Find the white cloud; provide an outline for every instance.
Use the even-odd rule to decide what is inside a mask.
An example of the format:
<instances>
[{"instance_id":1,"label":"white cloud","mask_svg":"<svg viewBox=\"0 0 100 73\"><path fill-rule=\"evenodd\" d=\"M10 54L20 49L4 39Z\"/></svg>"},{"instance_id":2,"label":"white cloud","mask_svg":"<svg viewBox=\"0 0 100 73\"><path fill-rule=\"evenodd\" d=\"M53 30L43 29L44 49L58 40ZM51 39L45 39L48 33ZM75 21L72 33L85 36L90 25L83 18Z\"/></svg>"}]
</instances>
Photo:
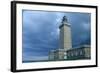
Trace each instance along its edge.
<instances>
[{"instance_id":1,"label":"white cloud","mask_svg":"<svg viewBox=\"0 0 100 73\"><path fill-rule=\"evenodd\" d=\"M89 30L90 28L90 24L88 23L82 23L82 25L85 30Z\"/></svg>"}]
</instances>

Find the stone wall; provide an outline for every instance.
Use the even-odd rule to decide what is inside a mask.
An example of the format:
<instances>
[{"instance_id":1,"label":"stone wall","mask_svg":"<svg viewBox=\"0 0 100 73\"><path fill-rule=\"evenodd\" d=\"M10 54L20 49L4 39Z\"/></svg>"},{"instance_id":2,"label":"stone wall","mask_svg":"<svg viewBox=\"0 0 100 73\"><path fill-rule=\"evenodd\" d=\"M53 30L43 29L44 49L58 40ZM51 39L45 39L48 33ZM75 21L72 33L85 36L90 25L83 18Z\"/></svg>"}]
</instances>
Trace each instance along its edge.
<instances>
[{"instance_id":1,"label":"stone wall","mask_svg":"<svg viewBox=\"0 0 100 73\"><path fill-rule=\"evenodd\" d=\"M68 49L70 50L62 49L58 49L50 52L49 56L49 60L72 60L85 59L91 59L91 50L90 46L79 46L79 47Z\"/></svg>"}]
</instances>

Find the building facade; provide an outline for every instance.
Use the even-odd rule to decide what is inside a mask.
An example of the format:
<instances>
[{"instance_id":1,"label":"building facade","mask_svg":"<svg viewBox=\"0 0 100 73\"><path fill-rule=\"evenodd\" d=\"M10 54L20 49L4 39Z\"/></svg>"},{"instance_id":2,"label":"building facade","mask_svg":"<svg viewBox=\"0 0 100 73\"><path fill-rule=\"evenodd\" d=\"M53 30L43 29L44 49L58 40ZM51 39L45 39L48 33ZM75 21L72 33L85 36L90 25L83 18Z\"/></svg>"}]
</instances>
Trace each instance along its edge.
<instances>
[{"instance_id":1,"label":"building facade","mask_svg":"<svg viewBox=\"0 0 100 73\"><path fill-rule=\"evenodd\" d=\"M65 15L62 20L62 22L60 26L59 25L60 33L60 49L52 50L49 51L49 60L54 61L58 60L56 61L61 60L71 60L86 59L90 59L91 57L91 50L90 45L80 45L82 46L72 48L72 44L71 33L71 28Z\"/></svg>"}]
</instances>

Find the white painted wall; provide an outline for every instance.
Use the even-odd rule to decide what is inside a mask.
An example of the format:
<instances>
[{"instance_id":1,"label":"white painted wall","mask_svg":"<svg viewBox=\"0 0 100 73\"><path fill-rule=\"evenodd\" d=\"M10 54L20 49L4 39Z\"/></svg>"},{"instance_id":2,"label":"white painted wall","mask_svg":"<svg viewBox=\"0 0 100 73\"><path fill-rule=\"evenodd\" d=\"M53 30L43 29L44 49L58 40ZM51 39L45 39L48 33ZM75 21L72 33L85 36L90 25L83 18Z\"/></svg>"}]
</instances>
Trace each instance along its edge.
<instances>
[{"instance_id":1,"label":"white painted wall","mask_svg":"<svg viewBox=\"0 0 100 73\"><path fill-rule=\"evenodd\" d=\"M12 0L0 0L0 73L11 73L10 70L10 52L11 54L10 49L10 1ZM34 72L34 73L64 73L68 72L66 73L99 73L100 71L100 67L99 67L97 68L88 68L74 69L57 70L47 71L42 71ZM98 5L100 9L100 6L100 0L32 0L35 1L39 1L43 2L41 1L50 2L60 3L75 4L79 4L94 5ZM100 43L100 38L98 38L99 42L97 43ZM100 25L98 27L100 32ZM100 33L99 32L98 37L100 37ZM98 51L99 53L100 51L100 50L99 48ZM99 63L100 61L100 57L98 59L99 59ZM32 71L28 73L33 73ZM100 10L99 11L98 13L100 13ZM100 14L98 15L99 17L100 15ZM100 18L100 17L98 18L99 20ZM98 23L99 25L100 23L100 22ZM98 55L100 56L100 53ZM99 66L100 66L100 62L99 64ZM99 47L100 48L100 44Z\"/></svg>"}]
</instances>

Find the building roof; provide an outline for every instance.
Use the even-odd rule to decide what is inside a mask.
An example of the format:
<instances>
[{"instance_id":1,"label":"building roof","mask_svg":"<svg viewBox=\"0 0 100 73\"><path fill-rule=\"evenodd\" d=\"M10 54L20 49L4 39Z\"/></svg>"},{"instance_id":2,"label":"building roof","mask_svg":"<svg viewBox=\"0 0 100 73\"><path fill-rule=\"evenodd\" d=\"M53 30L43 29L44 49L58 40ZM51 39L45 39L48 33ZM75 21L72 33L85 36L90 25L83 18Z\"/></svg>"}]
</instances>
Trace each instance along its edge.
<instances>
[{"instance_id":1,"label":"building roof","mask_svg":"<svg viewBox=\"0 0 100 73\"><path fill-rule=\"evenodd\" d=\"M81 46L73 47L73 49L78 48L83 48L81 47L87 48L85 47L90 47L90 45L79 45Z\"/></svg>"},{"instance_id":2,"label":"building roof","mask_svg":"<svg viewBox=\"0 0 100 73\"><path fill-rule=\"evenodd\" d=\"M75 49L86 48L90 48L90 45L83 45L76 47L68 49L70 50L64 49L60 49L62 48L59 49L49 51L52 52L63 51L69 51Z\"/></svg>"}]
</instances>

